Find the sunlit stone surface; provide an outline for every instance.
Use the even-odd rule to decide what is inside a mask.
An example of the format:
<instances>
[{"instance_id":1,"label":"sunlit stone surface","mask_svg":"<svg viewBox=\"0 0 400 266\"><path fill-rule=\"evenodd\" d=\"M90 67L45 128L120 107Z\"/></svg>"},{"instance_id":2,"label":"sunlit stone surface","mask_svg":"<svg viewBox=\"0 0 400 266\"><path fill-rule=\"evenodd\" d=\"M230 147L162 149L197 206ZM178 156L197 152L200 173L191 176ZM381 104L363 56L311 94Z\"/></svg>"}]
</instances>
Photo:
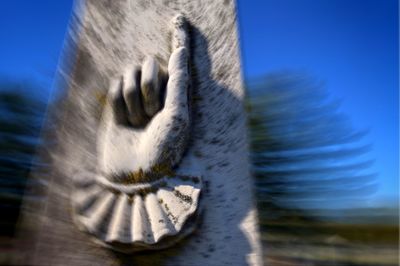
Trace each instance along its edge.
<instances>
[{"instance_id":1,"label":"sunlit stone surface","mask_svg":"<svg viewBox=\"0 0 400 266\"><path fill-rule=\"evenodd\" d=\"M249 171L247 130L243 102L245 93L242 85L235 9L233 1L218 1L212 0L198 1L176 0L155 2L126 0L116 1L89 0L81 5L81 11L75 19L76 26L71 28L71 43L77 43L76 57L65 55L65 65L61 75L71 69L71 75L65 76L68 83L68 94L61 99L55 110L56 131L48 137L55 145L49 147L46 157L51 165L47 198L45 206L27 206L25 213L26 220L32 221L29 228L36 228L33 241L34 247L29 249L25 264L54 265L255 265L261 265L261 250L257 225L257 216L253 200L252 180ZM169 20L178 13L183 13L190 23L191 117L190 135L186 152L176 171L178 175L202 176L201 202L204 207L198 228L194 233L171 248L147 253L139 253L129 256L106 249L93 242L88 235L77 228L72 220L70 199L73 186L73 177L80 172L96 172L98 163L97 144L97 134L103 108L103 98L109 87L109 79L122 74L128 65L141 65L146 56L153 55L162 65L166 65L171 54L169 30ZM99 203L106 209L111 206L117 210L125 210L125 197L117 197L113 193L103 196ZM107 239L113 240L119 233L116 226L124 220L121 216L109 217L112 230L107 232ZM154 198L137 200L141 205L154 204ZM141 211L137 204L131 211L134 219L135 213ZM104 213L94 210L95 217L100 217ZM95 187L88 193L96 194ZM119 230L127 230L124 224Z\"/></svg>"}]
</instances>

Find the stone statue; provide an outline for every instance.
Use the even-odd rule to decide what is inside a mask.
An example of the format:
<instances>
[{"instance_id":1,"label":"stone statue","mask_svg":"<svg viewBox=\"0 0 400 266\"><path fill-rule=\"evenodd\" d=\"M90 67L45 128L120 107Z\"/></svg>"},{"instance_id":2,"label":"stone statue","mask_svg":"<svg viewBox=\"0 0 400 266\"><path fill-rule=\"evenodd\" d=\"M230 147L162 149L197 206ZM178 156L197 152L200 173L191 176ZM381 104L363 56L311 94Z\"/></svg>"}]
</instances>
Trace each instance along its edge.
<instances>
[{"instance_id":1,"label":"stone statue","mask_svg":"<svg viewBox=\"0 0 400 266\"><path fill-rule=\"evenodd\" d=\"M254 201L253 184L249 168L247 129L243 102L245 94L242 83L234 1L206 0L202 1L174 0L149 1L145 0L89 0L77 3L57 83L66 87L65 93L60 95L47 124L56 130L48 129L44 137L51 144L40 155L49 166L44 173L39 172L34 176L45 180L45 204L25 204L22 223L27 232L21 231L26 256L21 256L19 263L41 265L262 265L262 258L257 217ZM185 28L182 17L175 14L183 14L187 21Z\"/></svg>"},{"instance_id":2,"label":"stone statue","mask_svg":"<svg viewBox=\"0 0 400 266\"><path fill-rule=\"evenodd\" d=\"M167 71L162 71L155 58L147 57L142 67L128 67L122 76L112 81L98 131L98 146L99 168L98 173L84 172L78 174L75 181L76 185L71 197L74 206L75 220L79 227L93 235L106 246L119 251L126 252L165 248L195 230L196 220L192 216L198 216L198 204L201 187L201 177L185 175L185 171L193 172L190 166L177 167L186 148L190 127L188 97L189 80L188 55L186 24L184 17L178 14L172 21L173 29L172 38L174 50L169 60ZM180 171L182 175L176 174L176 167Z\"/></svg>"}]
</instances>

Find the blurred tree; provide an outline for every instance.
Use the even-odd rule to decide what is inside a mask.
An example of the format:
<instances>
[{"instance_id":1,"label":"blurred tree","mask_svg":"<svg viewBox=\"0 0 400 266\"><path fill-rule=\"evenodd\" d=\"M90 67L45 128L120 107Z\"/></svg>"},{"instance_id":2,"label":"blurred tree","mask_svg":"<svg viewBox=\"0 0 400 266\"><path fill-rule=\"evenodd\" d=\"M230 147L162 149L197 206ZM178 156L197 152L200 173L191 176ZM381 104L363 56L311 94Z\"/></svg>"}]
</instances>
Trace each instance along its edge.
<instances>
[{"instance_id":1,"label":"blurred tree","mask_svg":"<svg viewBox=\"0 0 400 266\"><path fill-rule=\"evenodd\" d=\"M368 130L354 130L348 117L339 112L340 102L330 99L322 84L317 83L310 78L301 74L285 73L276 73L249 81L247 85L248 97L247 105L249 112L249 125L251 141L251 150L260 214L260 219L262 224L273 221L289 222L314 219L319 217L321 213L312 211L353 204L371 195L376 189L376 175L370 172L369 167L373 161L368 158L368 152L372 147L364 142Z\"/></svg>"},{"instance_id":2,"label":"blurred tree","mask_svg":"<svg viewBox=\"0 0 400 266\"><path fill-rule=\"evenodd\" d=\"M31 83L24 83L9 81L0 81L0 209L2 216L0 227L0 236L13 236L25 187L29 181L28 177L30 170L34 167L38 166L38 162L33 158L37 147L40 143L39 138L40 130L43 120L45 112L46 102L37 95L39 87Z\"/></svg>"}]
</instances>

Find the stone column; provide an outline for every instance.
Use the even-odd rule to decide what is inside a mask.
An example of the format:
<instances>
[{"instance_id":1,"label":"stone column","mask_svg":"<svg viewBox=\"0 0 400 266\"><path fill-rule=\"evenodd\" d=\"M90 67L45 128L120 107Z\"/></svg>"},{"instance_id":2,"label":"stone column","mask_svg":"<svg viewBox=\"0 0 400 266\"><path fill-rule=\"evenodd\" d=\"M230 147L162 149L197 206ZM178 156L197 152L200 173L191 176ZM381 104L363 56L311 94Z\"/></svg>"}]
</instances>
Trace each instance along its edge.
<instances>
[{"instance_id":1,"label":"stone column","mask_svg":"<svg viewBox=\"0 0 400 266\"><path fill-rule=\"evenodd\" d=\"M249 169L246 117L243 104L245 93L242 82L235 4L228 0L204 0L200 1L178 0L88 0L77 5L70 31L68 50L64 52L64 68L58 73L67 83L66 93L61 93L57 104L52 108L55 130L46 135L53 144L44 153L50 166L47 172L48 182L45 204L39 208L26 208L24 221L30 221L35 227L34 247L29 247L26 263L45 265L240 265L261 265L262 258L258 227L257 214L254 203L253 184ZM191 70L192 128L187 156L193 156L197 169L201 172L205 187L202 193L203 211L198 229L191 235L172 248L144 253L124 254L114 252L98 245L86 234L78 230L72 220L70 205L71 178L81 170L96 171L96 132L101 112L103 96L108 88L109 79L121 73L128 64L140 65L146 55L154 55L162 62L167 63L170 53L169 21L178 13L182 13L190 23L190 52Z\"/></svg>"}]
</instances>

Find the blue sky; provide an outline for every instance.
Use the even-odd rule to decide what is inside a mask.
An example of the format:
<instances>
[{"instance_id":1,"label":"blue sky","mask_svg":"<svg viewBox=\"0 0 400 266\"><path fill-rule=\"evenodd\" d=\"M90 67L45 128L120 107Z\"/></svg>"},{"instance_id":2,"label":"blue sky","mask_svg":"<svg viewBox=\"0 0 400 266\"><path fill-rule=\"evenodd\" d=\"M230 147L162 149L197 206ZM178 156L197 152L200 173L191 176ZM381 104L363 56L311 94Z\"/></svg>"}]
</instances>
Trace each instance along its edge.
<instances>
[{"instance_id":1,"label":"blue sky","mask_svg":"<svg viewBox=\"0 0 400 266\"><path fill-rule=\"evenodd\" d=\"M12 0L10 1L1 1L0 8L0 78L6 78L12 80L20 80L38 83L44 91L33 92L47 97L52 86L52 82L57 65L72 7L72 0L37 0L33 1L29 0Z\"/></svg>"},{"instance_id":2,"label":"blue sky","mask_svg":"<svg viewBox=\"0 0 400 266\"><path fill-rule=\"evenodd\" d=\"M398 180L398 98L399 74L398 59L398 3L394 0L271 0L257 1L239 0L238 3L243 69L246 79L268 73L283 70L304 71L313 77L326 82L327 89L336 97L343 99L343 111L350 116L357 127L371 127L370 139L374 144L373 155L376 159L375 169L380 173L380 188L374 199L376 203L384 202L390 198L393 202L398 194L399 185ZM72 0L39 0L33 1L14 0L1 2L0 13L0 78L33 81L39 83L43 89L38 94L48 96L52 86L52 82L62 48L67 24L71 13Z\"/></svg>"},{"instance_id":3,"label":"blue sky","mask_svg":"<svg viewBox=\"0 0 400 266\"><path fill-rule=\"evenodd\" d=\"M399 128L398 120L399 96L398 12L398 2L393 0L270 0L256 1L238 0L238 7L241 38L242 60L246 79L281 70L299 71L304 72L316 79L324 81L332 96L343 99L342 111L348 114L357 128L371 128L369 139L374 145L372 156L376 158L375 169L379 174L379 189L372 204L384 204L388 201L396 202L399 187L398 150L399 144L398 140Z\"/></svg>"}]
</instances>

